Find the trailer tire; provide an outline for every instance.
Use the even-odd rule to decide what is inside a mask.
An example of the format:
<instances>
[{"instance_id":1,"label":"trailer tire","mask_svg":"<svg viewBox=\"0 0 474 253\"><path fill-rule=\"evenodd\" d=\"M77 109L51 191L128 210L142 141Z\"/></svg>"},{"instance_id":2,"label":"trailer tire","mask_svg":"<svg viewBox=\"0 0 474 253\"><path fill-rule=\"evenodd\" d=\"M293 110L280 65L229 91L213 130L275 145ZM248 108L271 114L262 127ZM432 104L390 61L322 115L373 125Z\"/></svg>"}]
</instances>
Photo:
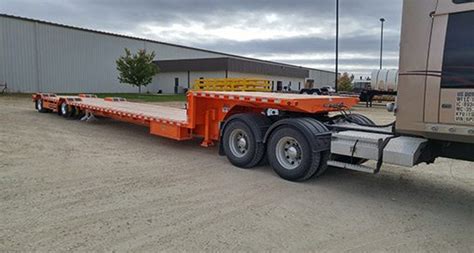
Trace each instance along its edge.
<instances>
[{"instance_id":1,"label":"trailer tire","mask_svg":"<svg viewBox=\"0 0 474 253\"><path fill-rule=\"evenodd\" d=\"M358 158L353 158L348 156L333 154L330 159L337 161L345 163L355 164L359 165L364 163L368 161L366 159ZM352 122L356 124L369 125L375 125L375 123L370 119L363 115L354 113L347 116L349 122Z\"/></svg>"},{"instance_id":2,"label":"trailer tire","mask_svg":"<svg viewBox=\"0 0 474 253\"><path fill-rule=\"evenodd\" d=\"M73 119L80 119L84 117L85 115L84 111L77 107L73 107L74 112L72 116Z\"/></svg>"},{"instance_id":3,"label":"trailer tire","mask_svg":"<svg viewBox=\"0 0 474 253\"><path fill-rule=\"evenodd\" d=\"M71 118L74 114L74 109L73 107L69 105L64 102L62 102L59 107L58 113L59 115L64 117L65 118Z\"/></svg>"},{"instance_id":4,"label":"trailer tire","mask_svg":"<svg viewBox=\"0 0 474 253\"><path fill-rule=\"evenodd\" d=\"M291 126L281 126L272 133L269 140L267 150L267 154L269 162L274 171L282 178L291 181L303 181L312 177L318 169L321 159L321 153L312 153L311 145L303 133Z\"/></svg>"},{"instance_id":5,"label":"trailer tire","mask_svg":"<svg viewBox=\"0 0 474 253\"><path fill-rule=\"evenodd\" d=\"M260 131L264 131L269 127L268 118L255 114L238 114L229 119L223 130L222 139L223 150L229 161L234 165L241 168L252 168L259 164L263 159L265 155L265 146L263 142L263 135Z\"/></svg>"},{"instance_id":6,"label":"trailer tire","mask_svg":"<svg viewBox=\"0 0 474 253\"><path fill-rule=\"evenodd\" d=\"M35 107L38 112L43 113L49 112L49 110L44 108L43 105L43 100L41 99L37 99L35 102Z\"/></svg>"}]
</instances>

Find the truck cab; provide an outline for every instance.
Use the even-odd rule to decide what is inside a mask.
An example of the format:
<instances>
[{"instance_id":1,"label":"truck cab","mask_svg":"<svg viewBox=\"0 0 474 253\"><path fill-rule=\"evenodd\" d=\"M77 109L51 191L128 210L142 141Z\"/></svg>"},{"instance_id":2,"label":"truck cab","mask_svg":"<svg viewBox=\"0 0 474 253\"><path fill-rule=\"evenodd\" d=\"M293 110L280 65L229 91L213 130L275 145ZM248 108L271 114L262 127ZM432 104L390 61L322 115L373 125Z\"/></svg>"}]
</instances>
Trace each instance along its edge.
<instances>
[{"instance_id":1,"label":"truck cab","mask_svg":"<svg viewBox=\"0 0 474 253\"><path fill-rule=\"evenodd\" d=\"M399 83L397 102L396 133L420 136L437 141L439 146L449 143L449 146L466 147L462 143L474 144L474 0L404 0L400 50Z\"/></svg>"}]
</instances>

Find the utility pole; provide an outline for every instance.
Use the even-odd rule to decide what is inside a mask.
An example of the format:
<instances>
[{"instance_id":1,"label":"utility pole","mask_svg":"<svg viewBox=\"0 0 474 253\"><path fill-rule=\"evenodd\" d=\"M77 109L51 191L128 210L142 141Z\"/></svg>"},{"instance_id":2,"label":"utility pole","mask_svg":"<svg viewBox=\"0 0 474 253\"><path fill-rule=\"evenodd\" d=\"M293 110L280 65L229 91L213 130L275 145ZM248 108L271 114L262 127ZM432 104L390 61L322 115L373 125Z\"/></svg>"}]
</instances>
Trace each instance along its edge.
<instances>
[{"instance_id":1,"label":"utility pole","mask_svg":"<svg viewBox=\"0 0 474 253\"><path fill-rule=\"evenodd\" d=\"M338 67L339 62L339 58L338 60L339 54L339 0L336 0L336 37L335 62L335 91L338 92L338 71L339 65Z\"/></svg>"},{"instance_id":2,"label":"utility pole","mask_svg":"<svg viewBox=\"0 0 474 253\"><path fill-rule=\"evenodd\" d=\"M382 69L383 65L383 48L384 32L384 22L387 21L383 18L380 18L381 26L381 33L380 50L380 69Z\"/></svg>"}]
</instances>

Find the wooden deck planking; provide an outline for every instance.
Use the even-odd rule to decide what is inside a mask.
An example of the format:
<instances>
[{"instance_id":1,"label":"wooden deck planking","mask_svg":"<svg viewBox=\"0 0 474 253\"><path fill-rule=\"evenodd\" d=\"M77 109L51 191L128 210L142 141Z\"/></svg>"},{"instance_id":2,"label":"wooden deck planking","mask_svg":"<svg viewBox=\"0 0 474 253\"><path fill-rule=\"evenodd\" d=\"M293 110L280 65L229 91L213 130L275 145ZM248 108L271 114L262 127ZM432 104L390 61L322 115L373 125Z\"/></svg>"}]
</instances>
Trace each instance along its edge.
<instances>
[{"instance_id":1,"label":"wooden deck planking","mask_svg":"<svg viewBox=\"0 0 474 253\"><path fill-rule=\"evenodd\" d=\"M186 110L172 107L162 106L151 104L128 102L118 102L106 101L100 98L82 98L82 102L76 102L76 103L89 106L98 107L102 109L108 110L112 110L135 115L139 115L152 118L172 121L183 122L187 122L187 117Z\"/></svg>"}]
</instances>

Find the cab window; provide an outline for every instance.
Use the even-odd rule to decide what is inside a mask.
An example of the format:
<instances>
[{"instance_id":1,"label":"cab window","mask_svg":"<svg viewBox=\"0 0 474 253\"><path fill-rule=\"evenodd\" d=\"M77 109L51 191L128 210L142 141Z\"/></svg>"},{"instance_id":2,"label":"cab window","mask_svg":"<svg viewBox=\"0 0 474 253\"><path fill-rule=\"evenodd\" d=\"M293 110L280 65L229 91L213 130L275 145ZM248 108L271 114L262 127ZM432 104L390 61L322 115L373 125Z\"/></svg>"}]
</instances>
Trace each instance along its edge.
<instances>
[{"instance_id":1,"label":"cab window","mask_svg":"<svg viewBox=\"0 0 474 253\"><path fill-rule=\"evenodd\" d=\"M469 3L473 3L474 1L474 0L453 0L453 3L458 4Z\"/></svg>"},{"instance_id":2,"label":"cab window","mask_svg":"<svg viewBox=\"0 0 474 253\"><path fill-rule=\"evenodd\" d=\"M444 51L441 87L444 88L474 88L474 11L468 12L450 14L449 18Z\"/></svg>"}]
</instances>

